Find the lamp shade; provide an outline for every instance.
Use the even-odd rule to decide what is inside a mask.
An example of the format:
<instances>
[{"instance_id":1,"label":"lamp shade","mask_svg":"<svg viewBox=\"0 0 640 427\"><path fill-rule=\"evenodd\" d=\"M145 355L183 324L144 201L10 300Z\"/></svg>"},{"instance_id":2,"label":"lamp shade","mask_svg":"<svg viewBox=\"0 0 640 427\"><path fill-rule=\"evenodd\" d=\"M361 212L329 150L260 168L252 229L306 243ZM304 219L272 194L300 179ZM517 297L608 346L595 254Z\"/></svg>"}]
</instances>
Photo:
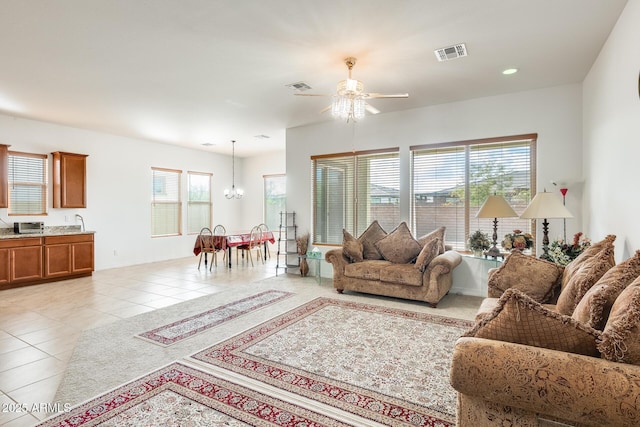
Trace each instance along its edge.
<instances>
[{"instance_id":1,"label":"lamp shade","mask_svg":"<svg viewBox=\"0 0 640 427\"><path fill-rule=\"evenodd\" d=\"M565 218L572 218L573 216L566 208L558 197L554 194L550 192L543 192L535 194L536 195L519 218L534 219Z\"/></svg>"},{"instance_id":2,"label":"lamp shade","mask_svg":"<svg viewBox=\"0 0 640 427\"><path fill-rule=\"evenodd\" d=\"M496 195L492 195L487 198L482 206L476 215L477 218L496 218L517 217L517 214L505 199L501 196Z\"/></svg>"}]
</instances>

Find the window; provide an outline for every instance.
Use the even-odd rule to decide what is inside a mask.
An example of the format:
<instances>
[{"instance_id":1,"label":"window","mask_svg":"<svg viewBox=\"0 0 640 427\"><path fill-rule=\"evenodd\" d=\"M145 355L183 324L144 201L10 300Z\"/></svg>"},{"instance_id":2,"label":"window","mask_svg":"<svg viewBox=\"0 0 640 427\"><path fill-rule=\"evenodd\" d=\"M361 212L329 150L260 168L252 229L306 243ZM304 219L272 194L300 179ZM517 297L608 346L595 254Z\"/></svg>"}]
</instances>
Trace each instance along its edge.
<instances>
[{"instance_id":1,"label":"window","mask_svg":"<svg viewBox=\"0 0 640 427\"><path fill-rule=\"evenodd\" d=\"M264 221L270 230L277 230L280 224L280 212L286 212L286 175L264 175Z\"/></svg>"},{"instance_id":2,"label":"window","mask_svg":"<svg viewBox=\"0 0 640 427\"><path fill-rule=\"evenodd\" d=\"M8 160L8 176L9 200L8 215L47 215L46 205L47 197L47 155L13 152L9 151Z\"/></svg>"},{"instance_id":3,"label":"window","mask_svg":"<svg viewBox=\"0 0 640 427\"><path fill-rule=\"evenodd\" d=\"M156 237L161 236L181 235L181 200L180 183L181 171L168 169L152 168L152 236Z\"/></svg>"},{"instance_id":4,"label":"window","mask_svg":"<svg viewBox=\"0 0 640 427\"><path fill-rule=\"evenodd\" d=\"M419 236L427 233L440 226L446 226L446 242L459 250L465 250L468 235L478 229L488 233L491 239L494 220L474 217L488 196L494 194L503 195L517 213L522 213L535 193L536 134L515 136L411 147L412 179L412 204L411 209L415 235ZM498 245L504 235L518 229L536 234L531 221L517 218L501 218L498 223Z\"/></svg>"},{"instance_id":5,"label":"window","mask_svg":"<svg viewBox=\"0 0 640 427\"><path fill-rule=\"evenodd\" d=\"M370 224L373 220L377 220L385 230L390 230L397 226L400 221L399 188L400 174L398 148L391 149L318 156L312 156L312 177L314 216L314 243L338 244L342 243L342 228L355 235L360 235Z\"/></svg>"},{"instance_id":6,"label":"window","mask_svg":"<svg viewBox=\"0 0 640 427\"><path fill-rule=\"evenodd\" d=\"M212 174L208 173L188 172L188 195L187 218L187 233L198 233L203 227L212 228L211 178Z\"/></svg>"}]
</instances>

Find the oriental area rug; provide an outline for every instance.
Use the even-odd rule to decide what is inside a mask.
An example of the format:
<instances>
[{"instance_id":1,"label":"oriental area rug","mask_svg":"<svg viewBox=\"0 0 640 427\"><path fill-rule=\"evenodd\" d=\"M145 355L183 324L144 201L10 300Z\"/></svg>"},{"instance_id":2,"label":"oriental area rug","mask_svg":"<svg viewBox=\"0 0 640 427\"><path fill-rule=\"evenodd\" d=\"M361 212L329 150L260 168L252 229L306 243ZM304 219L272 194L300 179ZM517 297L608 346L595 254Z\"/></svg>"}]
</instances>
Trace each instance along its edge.
<instances>
[{"instance_id":1,"label":"oriental area rug","mask_svg":"<svg viewBox=\"0 0 640 427\"><path fill-rule=\"evenodd\" d=\"M449 383L450 362L455 342L473 323L468 321L380 306L327 298L317 298L233 337L193 355L192 359L209 366L224 369L291 393L385 425L394 426L433 426L446 427L455 425L456 393Z\"/></svg>"},{"instance_id":2,"label":"oriental area rug","mask_svg":"<svg viewBox=\"0 0 640 427\"><path fill-rule=\"evenodd\" d=\"M91 400L44 422L40 426L48 427L89 426L187 426L191 427L228 426L238 427L245 426L319 427L323 426L341 427L350 425L335 419L267 395L180 363L174 363Z\"/></svg>"},{"instance_id":3,"label":"oriental area rug","mask_svg":"<svg viewBox=\"0 0 640 427\"><path fill-rule=\"evenodd\" d=\"M164 346L170 345L213 327L270 304L277 302L293 295L292 293L274 290L269 290L247 297L180 320L145 332L137 335L136 337L148 340L156 344Z\"/></svg>"}]
</instances>

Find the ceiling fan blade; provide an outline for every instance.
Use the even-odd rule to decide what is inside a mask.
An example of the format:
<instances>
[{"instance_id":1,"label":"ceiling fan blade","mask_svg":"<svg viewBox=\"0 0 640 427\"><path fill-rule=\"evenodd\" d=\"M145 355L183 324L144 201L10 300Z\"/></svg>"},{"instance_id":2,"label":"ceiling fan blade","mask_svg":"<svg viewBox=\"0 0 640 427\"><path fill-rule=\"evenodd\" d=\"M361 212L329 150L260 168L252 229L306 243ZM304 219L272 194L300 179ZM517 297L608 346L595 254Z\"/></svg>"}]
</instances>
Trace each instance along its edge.
<instances>
[{"instance_id":1,"label":"ceiling fan blade","mask_svg":"<svg viewBox=\"0 0 640 427\"><path fill-rule=\"evenodd\" d=\"M371 99L372 98L408 98L410 94L406 93L391 94L371 93L366 93L368 94L363 94L363 97Z\"/></svg>"},{"instance_id":2,"label":"ceiling fan blade","mask_svg":"<svg viewBox=\"0 0 640 427\"><path fill-rule=\"evenodd\" d=\"M326 112L329 111L332 107L332 105L330 105L324 108L320 111L321 114Z\"/></svg>"},{"instance_id":3,"label":"ceiling fan blade","mask_svg":"<svg viewBox=\"0 0 640 427\"><path fill-rule=\"evenodd\" d=\"M334 95L330 94L318 94L298 93L294 93L295 96L322 96L326 97L329 96L329 97Z\"/></svg>"},{"instance_id":4,"label":"ceiling fan blade","mask_svg":"<svg viewBox=\"0 0 640 427\"><path fill-rule=\"evenodd\" d=\"M365 108L369 113L374 114L379 114L380 112L381 111L371 105L367 103L365 103Z\"/></svg>"}]
</instances>

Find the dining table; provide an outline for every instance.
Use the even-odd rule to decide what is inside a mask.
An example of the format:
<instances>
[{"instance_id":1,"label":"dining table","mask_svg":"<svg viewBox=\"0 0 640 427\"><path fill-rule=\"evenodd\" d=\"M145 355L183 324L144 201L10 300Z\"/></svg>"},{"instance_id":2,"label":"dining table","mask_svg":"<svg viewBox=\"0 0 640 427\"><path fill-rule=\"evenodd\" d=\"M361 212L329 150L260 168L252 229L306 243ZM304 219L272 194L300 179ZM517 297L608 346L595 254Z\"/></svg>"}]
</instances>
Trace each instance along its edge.
<instances>
[{"instance_id":1,"label":"dining table","mask_svg":"<svg viewBox=\"0 0 640 427\"><path fill-rule=\"evenodd\" d=\"M205 240L205 244L209 247L209 242L206 241L211 239L215 250L227 250L228 267L232 268L231 257L231 252L233 247L237 247L243 245L248 245L251 241L251 232L243 232L234 234L207 236L203 236ZM272 231L263 231L259 243L264 244L264 259L267 260L267 243L275 244L275 238ZM201 243L200 236L197 236L193 251L196 256L200 254L201 250ZM207 263L206 254L205 254L205 267Z\"/></svg>"}]
</instances>

